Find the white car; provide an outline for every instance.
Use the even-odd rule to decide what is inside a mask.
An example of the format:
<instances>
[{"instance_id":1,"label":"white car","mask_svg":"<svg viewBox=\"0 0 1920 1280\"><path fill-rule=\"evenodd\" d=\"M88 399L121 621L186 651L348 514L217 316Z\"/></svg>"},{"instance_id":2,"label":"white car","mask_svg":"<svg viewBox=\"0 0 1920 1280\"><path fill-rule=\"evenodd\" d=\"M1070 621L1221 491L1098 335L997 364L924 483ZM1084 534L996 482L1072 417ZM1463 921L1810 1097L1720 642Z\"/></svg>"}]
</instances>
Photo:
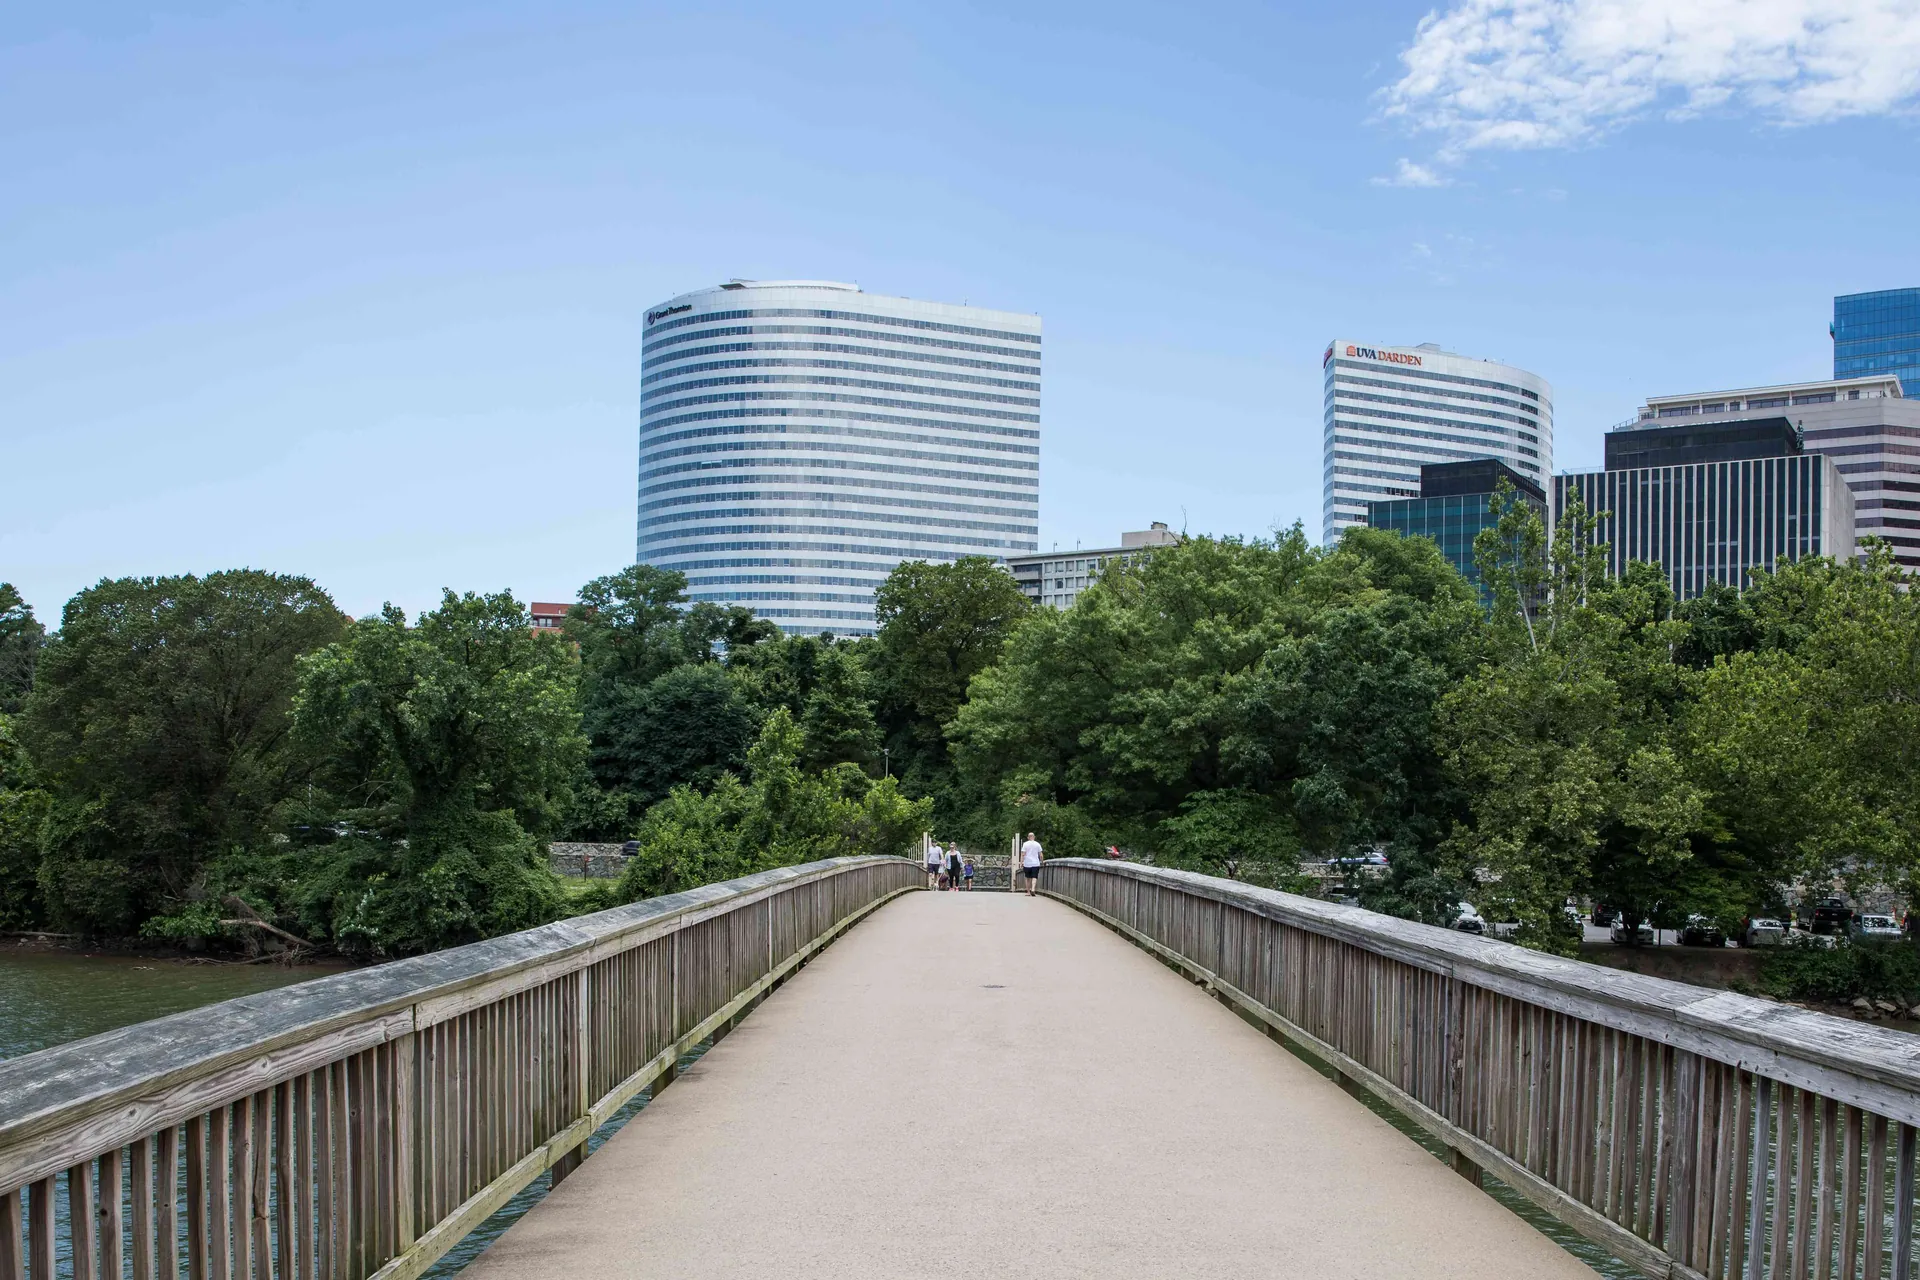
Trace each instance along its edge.
<instances>
[{"instance_id":1,"label":"white car","mask_svg":"<svg viewBox=\"0 0 1920 1280\"><path fill-rule=\"evenodd\" d=\"M1611 932L1612 941L1618 944L1624 944L1634 940L1639 945L1655 945L1657 936L1649 921L1643 919L1637 927L1637 937L1630 935L1627 923L1623 920L1614 925Z\"/></svg>"},{"instance_id":2,"label":"white car","mask_svg":"<svg viewBox=\"0 0 1920 1280\"><path fill-rule=\"evenodd\" d=\"M1749 922L1744 939L1744 945L1749 947L1782 945L1788 932L1785 924L1781 920L1773 918L1754 918Z\"/></svg>"},{"instance_id":3,"label":"white car","mask_svg":"<svg viewBox=\"0 0 1920 1280\"><path fill-rule=\"evenodd\" d=\"M1886 915L1865 914L1858 917L1852 926L1852 937L1861 940L1899 940L1902 936L1902 931L1898 923L1893 917Z\"/></svg>"},{"instance_id":4,"label":"white car","mask_svg":"<svg viewBox=\"0 0 1920 1280\"><path fill-rule=\"evenodd\" d=\"M1465 932L1482 935L1488 932L1486 923L1471 903L1462 902L1457 905L1455 918L1449 927Z\"/></svg>"}]
</instances>

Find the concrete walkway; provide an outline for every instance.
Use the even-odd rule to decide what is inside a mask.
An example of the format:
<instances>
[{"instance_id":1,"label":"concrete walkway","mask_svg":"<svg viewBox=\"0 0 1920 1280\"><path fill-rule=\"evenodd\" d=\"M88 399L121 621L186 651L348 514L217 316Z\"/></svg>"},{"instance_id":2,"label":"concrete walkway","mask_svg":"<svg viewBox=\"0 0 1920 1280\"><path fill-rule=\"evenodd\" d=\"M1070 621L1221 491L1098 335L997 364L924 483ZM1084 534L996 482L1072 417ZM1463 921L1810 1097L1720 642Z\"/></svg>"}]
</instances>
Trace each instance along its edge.
<instances>
[{"instance_id":1,"label":"concrete walkway","mask_svg":"<svg viewBox=\"0 0 1920 1280\"><path fill-rule=\"evenodd\" d=\"M471 1265L474 1280L586 1280L673 1277L832 1278L1206 1277L1594 1279L1593 1273L1303 1063L1130 944L1058 902L1000 893L908 894L859 924L755 1012Z\"/></svg>"}]
</instances>

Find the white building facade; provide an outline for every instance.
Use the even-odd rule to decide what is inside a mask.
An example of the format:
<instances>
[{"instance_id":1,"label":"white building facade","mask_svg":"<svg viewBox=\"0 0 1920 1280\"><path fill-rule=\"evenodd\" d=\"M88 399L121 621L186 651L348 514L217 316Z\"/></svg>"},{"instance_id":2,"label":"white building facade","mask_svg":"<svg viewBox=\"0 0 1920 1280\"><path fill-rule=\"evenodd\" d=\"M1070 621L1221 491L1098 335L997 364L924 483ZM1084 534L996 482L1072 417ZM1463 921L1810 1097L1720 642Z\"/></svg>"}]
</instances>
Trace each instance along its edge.
<instances>
[{"instance_id":1,"label":"white building facade","mask_svg":"<svg viewBox=\"0 0 1920 1280\"><path fill-rule=\"evenodd\" d=\"M736 281L672 298L647 312L642 361L637 559L686 574L691 600L744 605L791 633L861 635L874 632L874 592L894 567L905 560L949 561L968 556L1006 557L1037 548L1040 447L1041 322L1038 316L867 294L851 283Z\"/></svg>"},{"instance_id":2,"label":"white building facade","mask_svg":"<svg viewBox=\"0 0 1920 1280\"><path fill-rule=\"evenodd\" d=\"M1509 365L1457 355L1432 344L1387 348L1337 338L1324 352L1323 541L1331 545L1347 527L1366 524L1367 502L1419 497L1422 464L1494 458L1546 488L1552 470L1552 405L1550 384L1535 374Z\"/></svg>"}]
</instances>

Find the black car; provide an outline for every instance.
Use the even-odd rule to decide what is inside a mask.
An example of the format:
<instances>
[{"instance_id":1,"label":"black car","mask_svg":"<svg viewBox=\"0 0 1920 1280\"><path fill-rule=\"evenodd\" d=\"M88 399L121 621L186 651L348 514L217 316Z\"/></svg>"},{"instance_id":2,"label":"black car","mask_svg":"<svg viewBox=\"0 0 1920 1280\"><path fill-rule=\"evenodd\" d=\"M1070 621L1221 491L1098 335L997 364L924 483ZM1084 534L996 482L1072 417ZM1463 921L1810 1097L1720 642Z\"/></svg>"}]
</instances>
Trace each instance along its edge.
<instances>
[{"instance_id":1,"label":"black car","mask_svg":"<svg viewBox=\"0 0 1920 1280\"><path fill-rule=\"evenodd\" d=\"M1707 917L1700 915L1691 915L1687 919L1678 937L1682 946L1724 947L1726 940L1724 932Z\"/></svg>"},{"instance_id":2,"label":"black car","mask_svg":"<svg viewBox=\"0 0 1920 1280\"><path fill-rule=\"evenodd\" d=\"M1844 900L1837 898L1827 898L1815 901L1810 910L1802 908L1801 918L1810 932L1819 935L1845 934L1851 924L1854 913Z\"/></svg>"},{"instance_id":3,"label":"black car","mask_svg":"<svg viewBox=\"0 0 1920 1280\"><path fill-rule=\"evenodd\" d=\"M1619 913L1615 908L1602 904L1596 903L1593 908L1591 915L1591 923L1598 927L1610 927L1616 922Z\"/></svg>"}]
</instances>

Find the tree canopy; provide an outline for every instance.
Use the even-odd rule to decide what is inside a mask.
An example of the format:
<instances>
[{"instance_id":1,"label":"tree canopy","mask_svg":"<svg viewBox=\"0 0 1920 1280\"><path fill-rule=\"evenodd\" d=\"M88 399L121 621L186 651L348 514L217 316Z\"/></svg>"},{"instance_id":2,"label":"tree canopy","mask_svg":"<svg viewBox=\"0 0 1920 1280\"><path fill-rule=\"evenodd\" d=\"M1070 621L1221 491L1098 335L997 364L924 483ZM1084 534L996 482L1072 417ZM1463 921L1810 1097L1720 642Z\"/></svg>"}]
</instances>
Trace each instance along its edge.
<instances>
[{"instance_id":1,"label":"tree canopy","mask_svg":"<svg viewBox=\"0 0 1920 1280\"><path fill-rule=\"evenodd\" d=\"M38 881L49 919L63 928L127 934L166 903L187 893L209 861L230 849L264 844L274 826L276 805L304 778L308 764L290 742L293 677L302 655L339 637L347 620L312 580L250 569L206 575L102 581L68 601L58 633L42 651L18 734L52 803L44 825Z\"/></svg>"}]
</instances>

